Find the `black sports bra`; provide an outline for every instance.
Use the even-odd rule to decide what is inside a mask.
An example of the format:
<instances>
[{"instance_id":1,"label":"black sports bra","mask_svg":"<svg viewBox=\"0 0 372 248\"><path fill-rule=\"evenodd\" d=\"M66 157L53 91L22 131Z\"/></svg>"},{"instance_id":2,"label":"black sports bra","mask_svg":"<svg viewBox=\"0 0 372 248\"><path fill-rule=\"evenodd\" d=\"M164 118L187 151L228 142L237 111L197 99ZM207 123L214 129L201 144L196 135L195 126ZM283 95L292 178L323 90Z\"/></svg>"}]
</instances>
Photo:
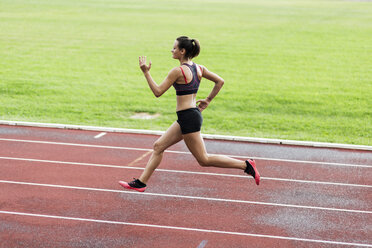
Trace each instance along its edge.
<instances>
[{"instance_id":1,"label":"black sports bra","mask_svg":"<svg viewBox=\"0 0 372 248\"><path fill-rule=\"evenodd\" d=\"M185 81L186 84L178 84L175 82L174 81L173 85L176 91L176 95L185 95L197 93L200 83L200 81L197 74L197 68L195 63L194 63L191 65L185 63L184 65L188 66L192 73L192 81L189 83L187 83L186 76L181 66L180 68L184 77Z\"/></svg>"}]
</instances>

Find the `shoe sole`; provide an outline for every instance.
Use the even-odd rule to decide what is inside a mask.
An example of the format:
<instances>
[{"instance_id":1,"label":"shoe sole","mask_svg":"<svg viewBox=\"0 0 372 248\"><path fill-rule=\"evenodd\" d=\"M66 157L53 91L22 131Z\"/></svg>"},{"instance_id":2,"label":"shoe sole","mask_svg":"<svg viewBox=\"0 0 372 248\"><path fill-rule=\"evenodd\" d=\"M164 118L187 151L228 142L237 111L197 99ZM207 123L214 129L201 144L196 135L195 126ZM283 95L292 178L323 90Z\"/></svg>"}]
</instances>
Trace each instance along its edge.
<instances>
[{"instance_id":1,"label":"shoe sole","mask_svg":"<svg viewBox=\"0 0 372 248\"><path fill-rule=\"evenodd\" d=\"M139 192L144 192L146 189L146 187L140 188L135 188L131 187L128 183L123 181L119 181L119 184L123 187L127 189L135 190Z\"/></svg>"},{"instance_id":2,"label":"shoe sole","mask_svg":"<svg viewBox=\"0 0 372 248\"><path fill-rule=\"evenodd\" d=\"M256 164L254 160L252 159L248 159L248 161L252 166L255 172L255 178L254 178L257 185L259 185L260 181L260 175L256 167Z\"/></svg>"}]
</instances>

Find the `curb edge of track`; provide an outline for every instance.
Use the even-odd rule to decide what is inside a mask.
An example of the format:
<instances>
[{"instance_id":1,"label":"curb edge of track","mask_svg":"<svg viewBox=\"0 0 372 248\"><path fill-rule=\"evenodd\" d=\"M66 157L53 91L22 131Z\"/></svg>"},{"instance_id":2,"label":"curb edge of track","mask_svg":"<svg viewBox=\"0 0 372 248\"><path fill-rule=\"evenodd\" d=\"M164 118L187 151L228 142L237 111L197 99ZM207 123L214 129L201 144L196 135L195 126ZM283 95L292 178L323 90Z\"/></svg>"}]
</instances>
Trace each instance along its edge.
<instances>
[{"instance_id":1,"label":"curb edge of track","mask_svg":"<svg viewBox=\"0 0 372 248\"><path fill-rule=\"evenodd\" d=\"M372 151L372 146L344 144L306 141L287 140L279 139L258 138L250 137L232 136L220 135L202 134L203 138L217 140L238 141L255 143L272 144L286 145L303 146L319 148L329 148L344 149L359 150ZM22 126L35 127L56 128L65 129L95 131L125 133L145 134L156 135L162 135L164 131L134 129L103 127L94 126L74 125L66 124L44 123L32 122L14 121L0 120L0 125Z\"/></svg>"}]
</instances>

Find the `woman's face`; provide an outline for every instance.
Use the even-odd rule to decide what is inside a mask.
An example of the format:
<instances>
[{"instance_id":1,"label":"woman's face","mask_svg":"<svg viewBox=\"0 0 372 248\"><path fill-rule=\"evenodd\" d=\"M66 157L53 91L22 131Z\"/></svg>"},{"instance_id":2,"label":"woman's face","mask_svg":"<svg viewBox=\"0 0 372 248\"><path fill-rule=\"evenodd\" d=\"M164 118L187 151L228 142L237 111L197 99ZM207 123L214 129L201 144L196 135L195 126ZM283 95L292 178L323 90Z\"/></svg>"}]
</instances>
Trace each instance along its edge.
<instances>
[{"instance_id":1,"label":"woman's face","mask_svg":"<svg viewBox=\"0 0 372 248\"><path fill-rule=\"evenodd\" d=\"M174 43L173 48L171 51L173 56L171 56L175 59L179 59L181 58L183 54L181 53L185 52L183 50L185 49L181 49L181 51L178 46L178 42L177 39Z\"/></svg>"}]
</instances>

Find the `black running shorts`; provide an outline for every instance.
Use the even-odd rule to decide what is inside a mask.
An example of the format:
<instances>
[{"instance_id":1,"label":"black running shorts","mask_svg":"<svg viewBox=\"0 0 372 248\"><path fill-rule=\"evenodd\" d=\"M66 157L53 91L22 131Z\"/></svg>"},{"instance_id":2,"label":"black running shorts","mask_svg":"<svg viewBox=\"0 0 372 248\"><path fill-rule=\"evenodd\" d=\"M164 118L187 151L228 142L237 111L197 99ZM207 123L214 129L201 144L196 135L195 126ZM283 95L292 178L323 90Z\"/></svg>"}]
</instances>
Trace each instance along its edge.
<instances>
[{"instance_id":1,"label":"black running shorts","mask_svg":"<svg viewBox=\"0 0 372 248\"><path fill-rule=\"evenodd\" d=\"M202 126L203 118L198 108L191 108L185 110L177 111L178 120L176 121L180 124L182 134L186 134L200 131Z\"/></svg>"}]
</instances>

